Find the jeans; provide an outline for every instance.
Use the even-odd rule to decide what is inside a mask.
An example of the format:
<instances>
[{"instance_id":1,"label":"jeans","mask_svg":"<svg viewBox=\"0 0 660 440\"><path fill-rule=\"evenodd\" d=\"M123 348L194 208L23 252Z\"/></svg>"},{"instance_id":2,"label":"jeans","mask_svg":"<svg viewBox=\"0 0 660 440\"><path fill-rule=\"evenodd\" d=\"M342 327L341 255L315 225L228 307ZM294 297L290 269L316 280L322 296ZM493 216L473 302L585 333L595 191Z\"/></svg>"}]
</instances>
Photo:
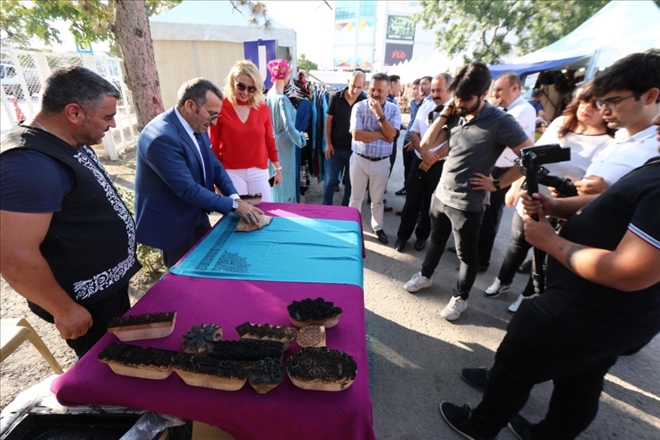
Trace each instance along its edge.
<instances>
[{"instance_id":1,"label":"jeans","mask_svg":"<svg viewBox=\"0 0 660 440\"><path fill-rule=\"evenodd\" d=\"M431 203L431 240L423 263L421 274L429 279L436 268L445 249L449 236L453 232L457 255L461 262L454 296L460 296L464 300L468 299L470 290L475 281L478 270L478 252L477 245L480 227L484 211L474 212L462 211L443 204L437 197L433 195Z\"/></svg>"},{"instance_id":2,"label":"jeans","mask_svg":"<svg viewBox=\"0 0 660 440\"><path fill-rule=\"evenodd\" d=\"M333 201L335 189L339 182L339 173L343 171L345 183L345 189L341 204L343 206L348 206L351 194L350 167L350 158L352 154L352 150L343 150L335 149L334 152L327 161L326 177L325 182L323 200L323 205L333 205Z\"/></svg>"},{"instance_id":3,"label":"jeans","mask_svg":"<svg viewBox=\"0 0 660 440\"><path fill-rule=\"evenodd\" d=\"M226 170L236 190L238 195L253 194L261 194L262 196L261 202L272 202L272 196L271 187L269 183L269 170L253 167L251 168Z\"/></svg>"},{"instance_id":4,"label":"jeans","mask_svg":"<svg viewBox=\"0 0 660 440\"><path fill-rule=\"evenodd\" d=\"M414 154L411 170L405 183L406 193L406 197L403 209L401 215L401 220L397 235L398 238L406 241L410 238L414 229L418 240L426 241L430 234L431 230L430 215L430 206L433 195L440 179L443 167L445 161L440 161L435 164L426 172L419 169L421 160ZM417 224L418 215L421 219Z\"/></svg>"},{"instance_id":5,"label":"jeans","mask_svg":"<svg viewBox=\"0 0 660 440\"><path fill-rule=\"evenodd\" d=\"M472 425L478 433L486 437L496 435L524 406L534 385L549 380L553 380L554 388L545 419L533 427L533 439L573 439L586 429L596 416L605 374L615 363L619 355L631 350L625 342L607 343L585 340L562 320L537 310L533 303L536 299L523 302L509 324L506 335L497 351L488 386L481 402L472 414Z\"/></svg>"}]
</instances>

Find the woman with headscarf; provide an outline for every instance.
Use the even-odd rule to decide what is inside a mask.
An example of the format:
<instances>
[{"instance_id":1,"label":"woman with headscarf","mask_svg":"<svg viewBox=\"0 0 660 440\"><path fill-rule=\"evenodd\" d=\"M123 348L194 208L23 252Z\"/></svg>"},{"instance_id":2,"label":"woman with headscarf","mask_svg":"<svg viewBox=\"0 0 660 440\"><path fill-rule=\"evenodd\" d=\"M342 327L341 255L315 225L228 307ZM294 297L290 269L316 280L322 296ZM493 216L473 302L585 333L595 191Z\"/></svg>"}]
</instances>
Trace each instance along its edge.
<instances>
[{"instance_id":1,"label":"woman with headscarf","mask_svg":"<svg viewBox=\"0 0 660 440\"><path fill-rule=\"evenodd\" d=\"M295 148L303 148L306 143L306 136L295 128L296 110L291 103L288 97L284 94L284 90L291 74L291 69L286 60L279 59L268 62L268 66L273 84L267 95L266 100L270 111L277 148L282 167L283 184L272 189L274 202L295 203L297 198L296 175L299 171L296 167Z\"/></svg>"},{"instance_id":2,"label":"woman with headscarf","mask_svg":"<svg viewBox=\"0 0 660 440\"><path fill-rule=\"evenodd\" d=\"M235 64L227 77L224 89L225 96L220 116L216 125L210 127L211 148L227 171L239 195L248 194L261 194L263 202L272 202L272 197L268 161L270 160L275 171L272 182L276 186L282 182L282 170L274 137L269 108L264 102L263 89L263 81L256 65L246 59Z\"/></svg>"}]
</instances>

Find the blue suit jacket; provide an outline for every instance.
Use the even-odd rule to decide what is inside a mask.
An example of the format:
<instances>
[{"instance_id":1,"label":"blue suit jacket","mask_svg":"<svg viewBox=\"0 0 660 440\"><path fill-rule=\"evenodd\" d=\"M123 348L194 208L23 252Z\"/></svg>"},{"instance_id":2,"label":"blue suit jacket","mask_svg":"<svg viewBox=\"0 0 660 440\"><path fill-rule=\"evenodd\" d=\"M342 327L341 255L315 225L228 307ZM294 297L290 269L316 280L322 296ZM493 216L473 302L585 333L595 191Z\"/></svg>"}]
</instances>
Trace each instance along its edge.
<instances>
[{"instance_id":1,"label":"blue suit jacket","mask_svg":"<svg viewBox=\"0 0 660 440\"><path fill-rule=\"evenodd\" d=\"M207 149L211 167L205 171L225 197L219 195L205 185L202 163L198 150L172 108L152 120L142 131L138 140L135 191L136 238L138 242L163 250L173 250L181 248L189 238L200 215L205 211L214 211L226 214L232 209L232 199L228 196L236 193L234 186L222 165L211 151L208 133L203 133L204 145L199 147Z\"/></svg>"}]
</instances>

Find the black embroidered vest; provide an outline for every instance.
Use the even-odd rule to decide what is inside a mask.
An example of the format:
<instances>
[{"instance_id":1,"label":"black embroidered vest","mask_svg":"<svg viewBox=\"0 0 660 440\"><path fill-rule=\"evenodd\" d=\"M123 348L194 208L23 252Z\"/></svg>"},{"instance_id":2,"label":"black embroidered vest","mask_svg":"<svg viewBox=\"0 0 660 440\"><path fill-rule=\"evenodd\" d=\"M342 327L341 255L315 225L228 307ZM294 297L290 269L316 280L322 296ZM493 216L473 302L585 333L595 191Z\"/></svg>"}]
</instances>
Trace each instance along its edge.
<instances>
[{"instance_id":1,"label":"black embroidered vest","mask_svg":"<svg viewBox=\"0 0 660 440\"><path fill-rule=\"evenodd\" d=\"M64 166L69 167L75 174L75 184L70 194L63 199L61 211L54 213L46 236L40 247L41 252L48 263L58 283L76 302L84 306L106 299L125 285L141 266L136 257L135 224L132 216L121 199L109 176L91 148L87 146L72 147L61 139L49 133L29 127L18 126L12 129L3 143L11 148L1 154L20 149L29 149L38 151L56 160Z\"/></svg>"}]
</instances>

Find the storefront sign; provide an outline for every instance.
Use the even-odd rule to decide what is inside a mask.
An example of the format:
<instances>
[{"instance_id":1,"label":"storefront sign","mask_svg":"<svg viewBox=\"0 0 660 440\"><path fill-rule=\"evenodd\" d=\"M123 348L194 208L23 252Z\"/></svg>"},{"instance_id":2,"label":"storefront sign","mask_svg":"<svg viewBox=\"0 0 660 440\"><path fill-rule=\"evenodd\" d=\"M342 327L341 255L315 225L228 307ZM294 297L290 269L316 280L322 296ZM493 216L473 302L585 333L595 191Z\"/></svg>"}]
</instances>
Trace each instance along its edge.
<instances>
[{"instance_id":1,"label":"storefront sign","mask_svg":"<svg viewBox=\"0 0 660 440\"><path fill-rule=\"evenodd\" d=\"M406 60L411 60L413 53L413 45L406 44L386 43L385 58L385 65L390 66L394 65Z\"/></svg>"}]
</instances>

